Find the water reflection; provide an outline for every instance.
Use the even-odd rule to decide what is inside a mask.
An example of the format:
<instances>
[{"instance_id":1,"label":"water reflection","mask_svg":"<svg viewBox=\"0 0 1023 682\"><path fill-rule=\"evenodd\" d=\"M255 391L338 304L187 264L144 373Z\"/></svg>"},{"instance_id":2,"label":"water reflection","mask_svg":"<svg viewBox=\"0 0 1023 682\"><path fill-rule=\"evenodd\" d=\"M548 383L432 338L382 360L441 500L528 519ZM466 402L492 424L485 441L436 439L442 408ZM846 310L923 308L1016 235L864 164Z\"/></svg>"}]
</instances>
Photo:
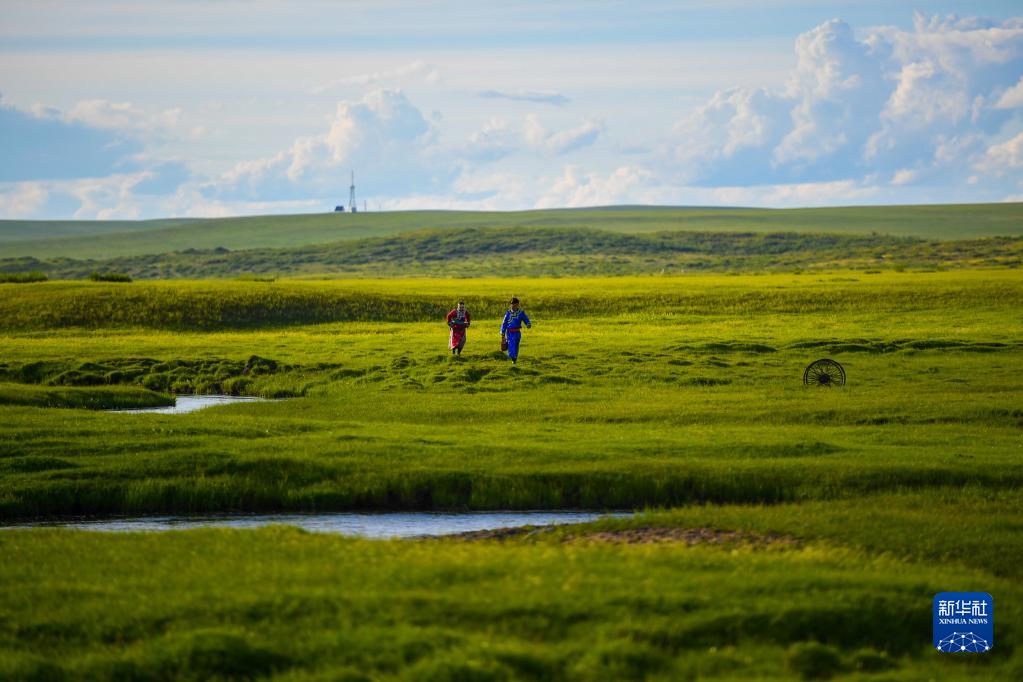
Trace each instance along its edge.
<instances>
[{"instance_id":1,"label":"water reflection","mask_svg":"<svg viewBox=\"0 0 1023 682\"><path fill-rule=\"evenodd\" d=\"M274 524L284 524L315 532L330 533L371 538L401 538L428 535L439 535L533 525L549 525L587 522L606 516L629 516L628 512L609 513L585 511L494 511L490 512L404 512L371 513L275 514L180 516L157 516L126 518L86 519L30 522L7 526L3 528L56 527L94 531L123 532L180 530L203 527L252 528Z\"/></svg>"},{"instance_id":2,"label":"water reflection","mask_svg":"<svg viewBox=\"0 0 1023 682\"><path fill-rule=\"evenodd\" d=\"M267 400L262 398L242 396L212 395L177 395L175 405L162 407L115 410L111 412L138 414L180 414L192 412L205 408L219 405L243 402L258 402Z\"/></svg>"}]
</instances>

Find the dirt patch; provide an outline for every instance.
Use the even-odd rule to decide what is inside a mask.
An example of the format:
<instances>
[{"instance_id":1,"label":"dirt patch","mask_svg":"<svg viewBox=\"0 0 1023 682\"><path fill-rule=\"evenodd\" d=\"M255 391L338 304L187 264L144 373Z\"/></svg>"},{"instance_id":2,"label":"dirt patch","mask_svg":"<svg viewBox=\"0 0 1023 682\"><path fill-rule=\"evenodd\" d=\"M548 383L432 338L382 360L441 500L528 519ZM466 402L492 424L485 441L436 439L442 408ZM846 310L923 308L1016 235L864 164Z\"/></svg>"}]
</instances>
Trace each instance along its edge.
<instances>
[{"instance_id":1,"label":"dirt patch","mask_svg":"<svg viewBox=\"0 0 1023 682\"><path fill-rule=\"evenodd\" d=\"M577 542L619 544L658 544L669 543L691 545L740 545L760 547L771 545L796 546L799 542L791 536L740 531L729 531L705 528L640 527L625 529L567 533L560 538L563 542ZM526 526L522 527L465 532L441 537L465 540L499 540L535 537L549 534L562 527L558 526Z\"/></svg>"},{"instance_id":2,"label":"dirt patch","mask_svg":"<svg viewBox=\"0 0 1023 682\"><path fill-rule=\"evenodd\" d=\"M565 535L565 541L575 541L598 542L614 544L635 544L676 543L691 546L708 544L719 545L732 545L736 544L762 546L782 544L795 545L797 540L788 536L740 531L727 531L708 528L685 528L641 527L637 528L605 531L598 531L576 535Z\"/></svg>"},{"instance_id":3,"label":"dirt patch","mask_svg":"<svg viewBox=\"0 0 1023 682\"><path fill-rule=\"evenodd\" d=\"M544 526L526 526L462 532L442 535L423 536L419 539L456 539L473 541L478 540L502 540L523 537L531 537L550 533L560 526L554 525L546 525Z\"/></svg>"}]
</instances>

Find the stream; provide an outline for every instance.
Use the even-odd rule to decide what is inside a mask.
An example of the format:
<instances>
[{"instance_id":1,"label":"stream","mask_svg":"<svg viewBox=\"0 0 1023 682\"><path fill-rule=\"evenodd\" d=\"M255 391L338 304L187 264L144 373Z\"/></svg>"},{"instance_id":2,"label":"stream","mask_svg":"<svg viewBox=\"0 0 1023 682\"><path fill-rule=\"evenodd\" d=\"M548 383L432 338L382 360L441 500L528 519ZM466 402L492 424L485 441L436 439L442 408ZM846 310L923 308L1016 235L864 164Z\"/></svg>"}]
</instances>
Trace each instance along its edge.
<instances>
[{"instance_id":1,"label":"stream","mask_svg":"<svg viewBox=\"0 0 1023 682\"><path fill-rule=\"evenodd\" d=\"M0 529L53 527L93 531L116 532L152 532L210 527L248 529L275 524L294 526L311 532L330 533L369 538L403 538L454 534L472 531L490 530L535 525L539 526L588 522L603 517L630 517L630 512L562 511L492 511L488 512L456 512L306 513L195 515L89 518L37 521L1 525Z\"/></svg>"}]
</instances>

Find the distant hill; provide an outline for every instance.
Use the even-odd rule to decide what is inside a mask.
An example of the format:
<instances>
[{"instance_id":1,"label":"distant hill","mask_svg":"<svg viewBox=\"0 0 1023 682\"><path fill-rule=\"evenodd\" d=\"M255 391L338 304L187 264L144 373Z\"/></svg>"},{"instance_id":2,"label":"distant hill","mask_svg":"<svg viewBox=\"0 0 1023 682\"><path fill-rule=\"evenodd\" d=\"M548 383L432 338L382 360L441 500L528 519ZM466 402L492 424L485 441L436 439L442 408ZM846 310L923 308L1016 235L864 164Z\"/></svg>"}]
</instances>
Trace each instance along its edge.
<instances>
[{"instance_id":1,"label":"distant hill","mask_svg":"<svg viewBox=\"0 0 1023 682\"><path fill-rule=\"evenodd\" d=\"M626 234L636 234L681 231L704 232L802 233L856 235L877 234L933 240L958 240L992 236L1023 236L1023 203L996 204L899 206L799 209L707 208L691 207L619 207L501 212L417 211L346 214L332 213L211 219L173 219L153 221L0 221L0 258L28 256L39 258L105 259L184 251L188 249L209 250L221 247L234 251L267 248L291 248L389 236L427 230L541 228L603 231Z\"/></svg>"},{"instance_id":2,"label":"distant hill","mask_svg":"<svg viewBox=\"0 0 1023 682\"><path fill-rule=\"evenodd\" d=\"M223 247L101 259L35 258L0 258L0 273L44 273L52 279L82 279L94 272L123 273L137 279L208 278L250 276L332 276L365 277L441 276L449 277L614 275L703 271L734 271L792 269L847 269L963 267L1019 267L1023 261L1023 237L993 237L948 241L893 236L783 232L700 232L679 230L637 234L578 228L474 228L427 230L298 247L231 250Z\"/></svg>"}]
</instances>

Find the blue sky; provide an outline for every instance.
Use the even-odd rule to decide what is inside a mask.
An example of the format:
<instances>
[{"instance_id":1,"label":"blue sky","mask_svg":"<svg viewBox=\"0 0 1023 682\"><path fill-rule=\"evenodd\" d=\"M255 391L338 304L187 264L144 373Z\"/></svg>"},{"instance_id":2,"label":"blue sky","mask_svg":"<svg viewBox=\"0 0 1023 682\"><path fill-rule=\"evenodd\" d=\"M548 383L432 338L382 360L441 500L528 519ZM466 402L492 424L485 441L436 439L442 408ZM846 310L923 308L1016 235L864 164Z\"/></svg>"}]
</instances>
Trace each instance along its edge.
<instances>
[{"instance_id":1,"label":"blue sky","mask_svg":"<svg viewBox=\"0 0 1023 682\"><path fill-rule=\"evenodd\" d=\"M144 218L322 211L346 199L349 171L356 171L359 198L373 211L412 208L512 209L619 204L798 206L1023 200L1023 13L1016 2L829 2L801 0L657 2L508 2L193 0L170 2L6 0L0 11L0 218Z\"/></svg>"}]
</instances>

